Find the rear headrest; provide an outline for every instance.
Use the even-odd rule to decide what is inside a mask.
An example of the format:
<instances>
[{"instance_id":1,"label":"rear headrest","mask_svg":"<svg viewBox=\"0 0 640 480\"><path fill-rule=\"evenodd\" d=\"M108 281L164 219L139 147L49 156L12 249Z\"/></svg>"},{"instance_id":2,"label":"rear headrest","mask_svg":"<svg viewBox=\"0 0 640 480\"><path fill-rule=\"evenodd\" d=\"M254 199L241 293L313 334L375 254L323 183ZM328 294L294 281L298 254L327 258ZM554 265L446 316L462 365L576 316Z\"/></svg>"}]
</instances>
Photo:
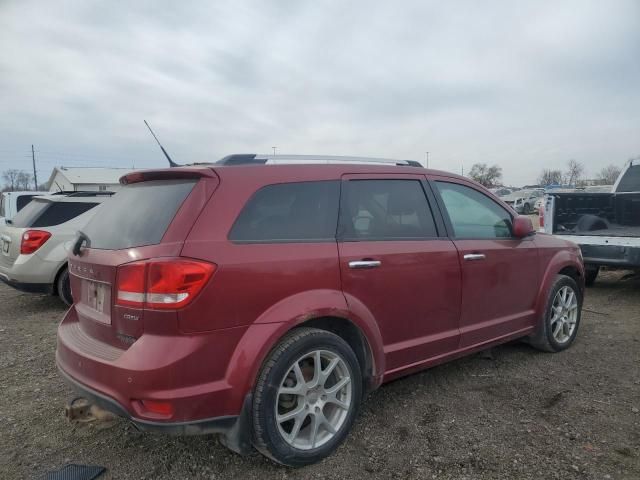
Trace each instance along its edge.
<instances>
[{"instance_id":1,"label":"rear headrest","mask_svg":"<svg viewBox=\"0 0 640 480\"><path fill-rule=\"evenodd\" d=\"M414 199L411 195L390 195L388 201L388 206L387 210L389 214L394 215L407 215L412 214L416 212L416 207Z\"/></svg>"}]
</instances>

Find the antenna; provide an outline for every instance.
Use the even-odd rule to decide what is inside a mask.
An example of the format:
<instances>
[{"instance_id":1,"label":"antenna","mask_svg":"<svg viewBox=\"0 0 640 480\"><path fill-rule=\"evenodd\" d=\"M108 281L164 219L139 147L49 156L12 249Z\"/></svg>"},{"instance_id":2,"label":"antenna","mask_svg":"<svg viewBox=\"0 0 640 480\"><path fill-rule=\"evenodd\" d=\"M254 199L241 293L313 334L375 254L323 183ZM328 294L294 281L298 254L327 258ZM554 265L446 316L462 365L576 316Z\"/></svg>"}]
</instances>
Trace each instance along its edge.
<instances>
[{"instance_id":1,"label":"antenna","mask_svg":"<svg viewBox=\"0 0 640 480\"><path fill-rule=\"evenodd\" d=\"M180 165L174 162L163 147L159 141L155 134L146 120L143 120L145 124L154 138L158 144L169 163L170 167L179 167Z\"/></svg>"}]
</instances>

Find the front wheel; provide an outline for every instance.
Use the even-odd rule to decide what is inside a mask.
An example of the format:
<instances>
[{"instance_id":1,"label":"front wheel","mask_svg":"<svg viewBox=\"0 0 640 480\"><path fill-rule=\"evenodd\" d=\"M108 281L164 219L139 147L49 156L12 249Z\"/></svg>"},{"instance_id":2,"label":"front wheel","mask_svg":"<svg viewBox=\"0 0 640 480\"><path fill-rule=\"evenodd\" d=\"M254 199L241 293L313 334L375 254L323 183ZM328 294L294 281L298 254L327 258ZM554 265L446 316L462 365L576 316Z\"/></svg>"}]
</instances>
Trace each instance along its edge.
<instances>
[{"instance_id":1,"label":"front wheel","mask_svg":"<svg viewBox=\"0 0 640 480\"><path fill-rule=\"evenodd\" d=\"M581 316L582 300L581 293L575 280L565 275L557 275L549 293L543 318L537 330L528 340L531 345L541 350L551 352L559 352L569 347L574 341L578 331Z\"/></svg>"},{"instance_id":2,"label":"front wheel","mask_svg":"<svg viewBox=\"0 0 640 480\"><path fill-rule=\"evenodd\" d=\"M260 373L254 392L253 413L254 445L261 453L279 463L291 466L301 466L317 462L331 454L345 439L355 419L362 396L362 377L359 363L352 349L341 337L326 331L310 328L299 328L286 335L269 355Z\"/></svg>"}]
</instances>

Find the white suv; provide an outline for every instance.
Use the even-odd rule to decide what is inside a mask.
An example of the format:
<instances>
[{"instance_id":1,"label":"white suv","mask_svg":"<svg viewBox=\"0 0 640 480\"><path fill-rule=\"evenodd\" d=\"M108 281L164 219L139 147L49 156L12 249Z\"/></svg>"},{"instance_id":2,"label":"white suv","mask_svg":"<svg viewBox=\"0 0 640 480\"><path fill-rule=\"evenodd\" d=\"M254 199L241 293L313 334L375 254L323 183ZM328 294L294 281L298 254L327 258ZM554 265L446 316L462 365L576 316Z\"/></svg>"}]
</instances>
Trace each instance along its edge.
<instances>
[{"instance_id":1,"label":"white suv","mask_svg":"<svg viewBox=\"0 0 640 480\"><path fill-rule=\"evenodd\" d=\"M27 292L56 294L69 306L72 302L67 265L67 254L76 235L96 212L96 207L111 196L112 192L76 192L65 195L51 195L36 197L28 204L11 220L0 226L0 280L16 289Z\"/></svg>"}]
</instances>

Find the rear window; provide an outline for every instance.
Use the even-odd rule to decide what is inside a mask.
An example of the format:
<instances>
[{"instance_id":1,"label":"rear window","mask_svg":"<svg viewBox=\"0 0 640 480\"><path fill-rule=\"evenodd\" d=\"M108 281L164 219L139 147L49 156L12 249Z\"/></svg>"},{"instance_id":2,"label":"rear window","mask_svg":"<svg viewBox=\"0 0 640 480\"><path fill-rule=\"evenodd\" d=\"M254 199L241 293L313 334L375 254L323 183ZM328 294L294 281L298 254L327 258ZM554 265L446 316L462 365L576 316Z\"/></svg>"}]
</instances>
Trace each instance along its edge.
<instances>
[{"instance_id":1,"label":"rear window","mask_svg":"<svg viewBox=\"0 0 640 480\"><path fill-rule=\"evenodd\" d=\"M89 238L91 248L115 250L155 244L159 243L176 213L195 185L196 180L164 180L136 183L125 186L115 195L104 203L99 214L94 217L83 230Z\"/></svg>"},{"instance_id":2,"label":"rear window","mask_svg":"<svg viewBox=\"0 0 640 480\"><path fill-rule=\"evenodd\" d=\"M22 195L17 198L16 204L17 210L18 212L24 208L32 199L35 195Z\"/></svg>"},{"instance_id":3,"label":"rear window","mask_svg":"<svg viewBox=\"0 0 640 480\"><path fill-rule=\"evenodd\" d=\"M340 189L338 181L315 181L269 185L259 190L245 206L236 221L229 235L229 239L236 242L245 242L262 243L273 242L320 241L335 240Z\"/></svg>"},{"instance_id":4,"label":"rear window","mask_svg":"<svg viewBox=\"0 0 640 480\"><path fill-rule=\"evenodd\" d=\"M49 227L59 225L73 219L98 205L97 203L69 202L55 202L34 200L26 205L14 218L12 223L14 227L23 228L28 228Z\"/></svg>"}]
</instances>

